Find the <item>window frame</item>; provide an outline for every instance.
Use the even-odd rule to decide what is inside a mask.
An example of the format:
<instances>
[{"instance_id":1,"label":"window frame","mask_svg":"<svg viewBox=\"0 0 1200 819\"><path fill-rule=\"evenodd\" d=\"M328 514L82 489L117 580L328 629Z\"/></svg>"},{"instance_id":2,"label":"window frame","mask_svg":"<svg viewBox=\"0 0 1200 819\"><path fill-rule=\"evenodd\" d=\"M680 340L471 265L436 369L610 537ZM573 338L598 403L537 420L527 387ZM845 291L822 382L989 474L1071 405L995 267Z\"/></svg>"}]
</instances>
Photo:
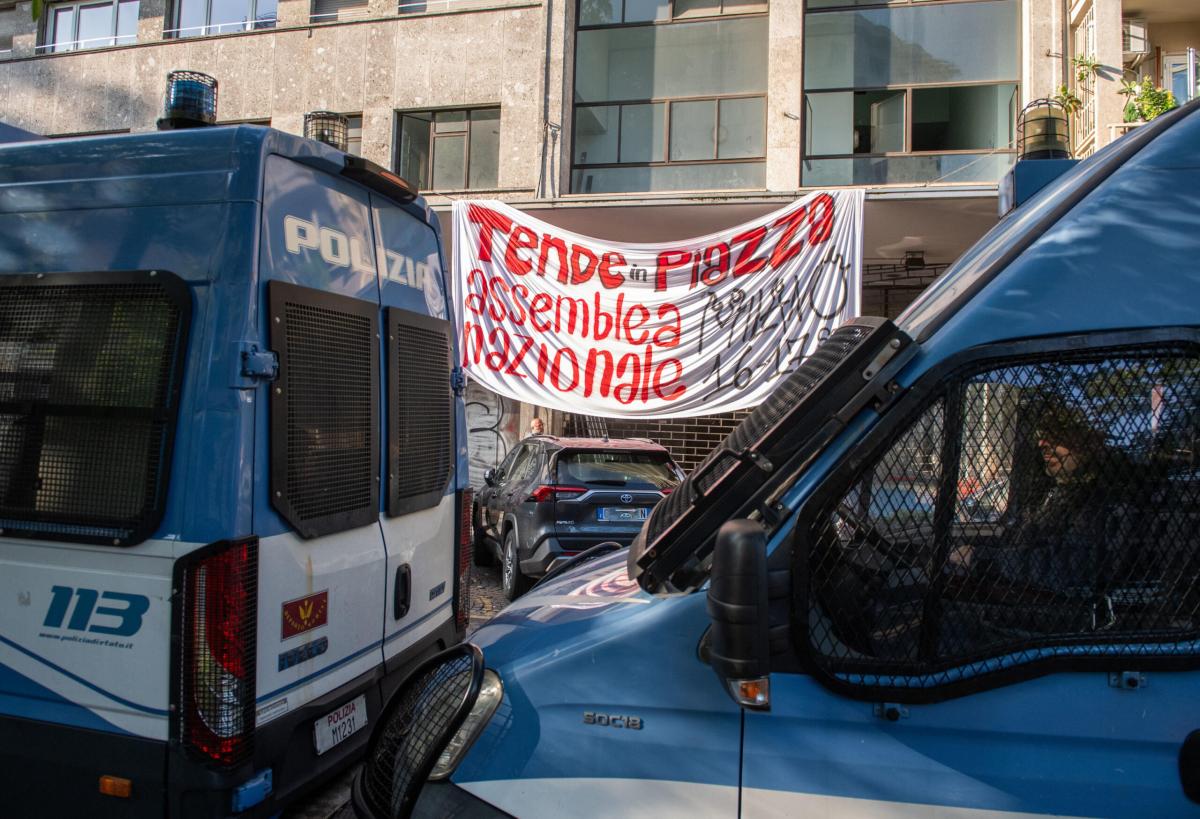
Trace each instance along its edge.
<instances>
[{"instance_id":1,"label":"window frame","mask_svg":"<svg viewBox=\"0 0 1200 819\"><path fill-rule=\"evenodd\" d=\"M571 137L569 147L570 169L569 188L573 188L576 170L673 167L702 165L765 164L768 144L769 89L765 87L761 93L737 93L620 99L581 103L572 100L570 108ZM720 101L727 99L763 99L763 148L761 156L719 159ZM670 156L671 120L672 103L715 100L713 159L672 160ZM664 104L662 160L643 162L620 162L620 154L623 107L630 105L649 105ZM596 108L618 106L616 163L578 163L575 158L577 142L576 111L582 108ZM576 20L571 75L572 89L575 88L578 69L578 37L581 32L650 26L692 25L720 20L731 20L769 16L770 4L768 0L765 9L758 11L676 18L674 14L675 0L667 0L668 16L661 20L589 24L579 24L582 0L577 0L575 7ZM569 195L592 195L585 191L570 190ZM663 191L650 190L646 192L670 192L677 189L667 189ZM626 0L621 0L623 18ZM720 0L719 7L724 8L725 0Z\"/></svg>"},{"instance_id":2,"label":"window frame","mask_svg":"<svg viewBox=\"0 0 1200 819\"><path fill-rule=\"evenodd\" d=\"M43 13L44 22L39 33L40 44L35 48L37 54L55 54L106 48L131 46L138 42L136 27L130 42L119 42L121 36L117 33L120 0L67 0L63 2L47 3ZM93 38L99 40L108 40L106 44L90 46L81 46L82 41L78 39L80 19L80 9L87 7L110 5L110 37ZM73 9L72 24L72 38L64 43L62 48L53 38L56 33L55 20L57 12L67 8ZM140 0L136 0L138 16L140 20Z\"/></svg>"},{"instance_id":3,"label":"window frame","mask_svg":"<svg viewBox=\"0 0 1200 819\"><path fill-rule=\"evenodd\" d=\"M496 188L474 188L470 186L471 162L471 136L473 124L471 113L479 111L496 111L497 128L501 127L503 120L503 105L497 104L462 107L450 107L395 111L395 132L396 136L392 159L392 171L401 175L399 165L399 155L403 138L403 118L407 116L416 119L415 115L428 113L431 117L428 124L429 152L423 170L429 186L421 185L419 180L409 180L423 192L455 192L499 190L500 160L499 142L497 145L497 175ZM444 140L451 137L461 137L463 141L463 187L438 188L433 186L433 175L437 141L439 137ZM461 113L465 115L464 130L436 133L436 114Z\"/></svg>"},{"instance_id":4,"label":"window frame","mask_svg":"<svg viewBox=\"0 0 1200 819\"><path fill-rule=\"evenodd\" d=\"M801 125L801 186L805 186L805 163L810 160L855 159L946 156L961 155L1016 155L1015 136L1016 117L1019 117L1023 82L1019 76L1003 80L893 84L852 87L823 88L811 90L802 87ZM910 149L912 141L913 91L919 89L1009 85L1015 85L1017 105L1013 122L1014 143L1010 148L891 152L879 153L811 154L807 149L809 142L809 94L899 90L905 91L905 118L904 145ZM855 5L851 4L804 9L805 20L814 15L896 8L933 8L951 5L965 5L990 3L996 0L881 0L867 4ZM1023 25L1022 6L1018 3L1016 8L1017 20L1016 64L1019 68L1023 60L1025 45L1020 34ZM841 185L822 184L822 187L861 187L862 183L849 182Z\"/></svg>"},{"instance_id":5,"label":"window frame","mask_svg":"<svg viewBox=\"0 0 1200 819\"><path fill-rule=\"evenodd\" d=\"M667 0L668 16L662 19L651 20L585 24L580 24L582 0L577 0L575 4L575 32L602 29L620 28L653 25L670 25L720 19L724 20L745 17L761 16L768 15L770 11L770 0L764 0L766 8L760 11L740 12L725 14L719 12L715 14L684 17L674 17L675 0ZM719 8L724 8L726 0L719 0ZM623 18L626 0L621 0ZM965 0L969 2L978 2L982 0Z\"/></svg>"},{"instance_id":6,"label":"window frame","mask_svg":"<svg viewBox=\"0 0 1200 819\"><path fill-rule=\"evenodd\" d=\"M1021 89L1020 80L1008 81L976 81L950 84L938 83L821 89L814 91L805 91L802 118L802 159L841 159L952 155L957 154L1016 154L1015 136L1016 120L1019 110L1015 110L1012 125L1014 139L1008 148L987 148L928 150L915 151L911 149L913 134L914 91L976 87L996 87L1010 85L1015 86L1013 98L1019 102ZM809 123L811 119L809 101L810 96L843 93L876 92L883 91L904 91L904 124L903 139L906 150L899 151L826 154L811 153L808 148L810 141Z\"/></svg>"},{"instance_id":7,"label":"window frame","mask_svg":"<svg viewBox=\"0 0 1200 819\"><path fill-rule=\"evenodd\" d=\"M1052 673L1124 670L1133 663L1141 670L1190 670L1200 668L1200 637L1187 638L1183 632L1175 643L1166 639L1142 645L1170 647L1185 641L1197 645L1192 652L1133 653L1113 651L1091 656L1052 651L1083 646L1122 645L1081 639L1048 645L1046 656L1015 663L1004 668L960 677L949 683L923 685L919 682L906 686L868 685L851 682L826 668L809 638L808 537L832 503L842 496L917 422L935 401L949 397L944 387L951 376L969 368L977 372L1019 365L1021 360L1053 353L1103 352L1109 350L1176 344L1192 347L1200 359L1200 328L1182 326L1125 331L1100 331L994 343L962 351L926 371L888 407L880 421L847 449L800 505L787 540L792 586L789 626L792 655L782 660L780 671L794 670L787 665L798 661L800 669L836 693L856 700L924 704L940 702L1029 680ZM956 663L948 660L943 671L998 661L1021 650L1003 646L985 659ZM943 431L944 440L954 440L947 426ZM870 676L870 670L854 672L858 676ZM880 673L885 677L895 676L891 670Z\"/></svg>"},{"instance_id":8,"label":"window frame","mask_svg":"<svg viewBox=\"0 0 1200 819\"><path fill-rule=\"evenodd\" d=\"M237 23L232 22L215 24L211 23L213 0L194 0L204 4L206 21L203 26L193 26L186 29L180 27L182 7L185 0L171 0L169 17L172 27L163 30L163 39L184 39L225 35L250 31L273 29L278 26L278 4L275 18L259 19L258 7L260 0L244 0L252 15L248 20ZM197 34L183 34L194 28L201 28ZM220 30L224 26L239 26L243 27ZM214 26L219 30L213 31Z\"/></svg>"},{"instance_id":9,"label":"window frame","mask_svg":"<svg viewBox=\"0 0 1200 819\"><path fill-rule=\"evenodd\" d=\"M576 162L575 157L576 129L572 127L572 169L617 168L633 168L715 164L756 163L764 162L766 158L767 96L765 92L761 94L749 94L743 93L628 100L594 103L574 103L572 112L588 108L618 107L617 130L617 162L606 163ZM742 100L747 99L763 99L763 150L761 154L751 157L719 158L720 102L727 100ZM670 155L672 106L677 102L714 102L714 122L713 157L702 159L688 159L672 160ZM619 162L620 156L623 107L634 105L649 105L664 104L662 155L665 159L637 162Z\"/></svg>"}]
</instances>

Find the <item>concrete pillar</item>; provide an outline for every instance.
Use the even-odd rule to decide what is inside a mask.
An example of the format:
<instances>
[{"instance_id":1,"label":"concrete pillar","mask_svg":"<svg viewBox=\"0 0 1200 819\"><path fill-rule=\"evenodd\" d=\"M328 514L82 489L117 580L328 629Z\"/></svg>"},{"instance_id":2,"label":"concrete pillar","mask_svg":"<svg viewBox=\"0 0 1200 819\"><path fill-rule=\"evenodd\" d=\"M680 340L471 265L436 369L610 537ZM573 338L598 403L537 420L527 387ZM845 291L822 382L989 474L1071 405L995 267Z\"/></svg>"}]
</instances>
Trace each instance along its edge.
<instances>
[{"instance_id":1,"label":"concrete pillar","mask_svg":"<svg viewBox=\"0 0 1200 819\"><path fill-rule=\"evenodd\" d=\"M12 58L30 57L34 55L37 42L37 36L39 23L31 19L31 2L20 2L16 4L13 31ZM47 13L44 8L43 15Z\"/></svg>"},{"instance_id":2,"label":"concrete pillar","mask_svg":"<svg viewBox=\"0 0 1200 819\"><path fill-rule=\"evenodd\" d=\"M543 119L538 136L542 154L542 163L539 168L540 196L550 198L570 191L572 113L573 88L568 80L573 74L576 4L570 0L546 0L543 9L543 27L540 33L542 47L547 50L539 67L542 77L544 108L539 119Z\"/></svg>"},{"instance_id":3,"label":"concrete pillar","mask_svg":"<svg viewBox=\"0 0 1200 819\"><path fill-rule=\"evenodd\" d=\"M310 0L279 0L277 11L277 26L281 28L288 28L308 25L310 20L311 4Z\"/></svg>"},{"instance_id":4,"label":"concrete pillar","mask_svg":"<svg viewBox=\"0 0 1200 819\"><path fill-rule=\"evenodd\" d=\"M1034 99L1054 97L1060 85L1068 83L1063 74L1064 26L1068 25L1065 19L1062 0L1023 0L1021 16L1021 52L1022 56L1021 77L1022 84L1021 105L1027 104Z\"/></svg>"},{"instance_id":5,"label":"concrete pillar","mask_svg":"<svg viewBox=\"0 0 1200 819\"><path fill-rule=\"evenodd\" d=\"M1121 123L1123 119L1124 98L1119 94L1123 74L1121 22L1122 16L1122 0L1094 0L1096 31L1096 59L1101 66L1096 78L1097 128L1097 149L1110 142L1110 125Z\"/></svg>"},{"instance_id":6,"label":"concrete pillar","mask_svg":"<svg viewBox=\"0 0 1200 819\"><path fill-rule=\"evenodd\" d=\"M800 184L800 164L802 140L803 86L803 0L772 0L769 11L767 113L766 132L766 186L768 190L781 191L795 190Z\"/></svg>"},{"instance_id":7,"label":"concrete pillar","mask_svg":"<svg viewBox=\"0 0 1200 819\"><path fill-rule=\"evenodd\" d=\"M137 41L141 43L158 41L164 38L164 30L174 28L176 24L168 18L168 12L166 0L139 0Z\"/></svg>"}]
</instances>

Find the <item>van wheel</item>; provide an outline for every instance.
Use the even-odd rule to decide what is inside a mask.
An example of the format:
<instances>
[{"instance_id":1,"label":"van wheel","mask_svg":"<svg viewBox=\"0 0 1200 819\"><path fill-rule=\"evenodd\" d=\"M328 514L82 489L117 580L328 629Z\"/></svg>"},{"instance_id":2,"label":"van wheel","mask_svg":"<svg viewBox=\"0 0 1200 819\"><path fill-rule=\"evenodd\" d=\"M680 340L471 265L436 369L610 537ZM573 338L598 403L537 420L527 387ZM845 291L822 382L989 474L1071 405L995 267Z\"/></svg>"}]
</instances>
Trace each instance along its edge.
<instances>
[{"instance_id":1,"label":"van wheel","mask_svg":"<svg viewBox=\"0 0 1200 819\"><path fill-rule=\"evenodd\" d=\"M475 566L486 567L494 565L495 561L491 546L485 535L479 512L479 508L476 504L473 508L472 520L473 538L473 562Z\"/></svg>"},{"instance_id":2,"label":"van wheel","mask_svg":"<svg viewBox=\"0 0 1200 819\"><path fill-rule=\"evenodd\" d=\"M502 586L506 598L511 601L516 599L526 592L532 585L531 580L523 574L520 568L515 530L509 529L505 535L502 566Z\"/></svg>"}]
</instances>

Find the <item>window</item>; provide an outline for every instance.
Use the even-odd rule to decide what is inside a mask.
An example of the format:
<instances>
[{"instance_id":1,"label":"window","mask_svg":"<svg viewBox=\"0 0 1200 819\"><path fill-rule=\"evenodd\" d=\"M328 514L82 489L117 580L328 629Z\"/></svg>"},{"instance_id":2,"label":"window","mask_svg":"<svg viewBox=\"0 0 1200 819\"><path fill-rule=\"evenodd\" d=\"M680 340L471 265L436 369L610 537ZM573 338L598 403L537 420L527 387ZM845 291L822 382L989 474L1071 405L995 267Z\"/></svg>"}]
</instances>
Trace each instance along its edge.
<instances>
[{"instance_id":1,"label":"window","mask_svg":"<svg viewBox=\"0 0 1200 819\"><path fill-rule=\"evenodd\" d=\"M930 182L991 182L999 178L1015 158L1013 142L1019 96L1018 75L1017 4L1012 0L989 0L967 3L907 4L894 7L812 13L805 17L805 130L803 184L817 186Z\"/></svg>"},{"instance_id":2,"label":"window","mask_svg":"<svg viewBox=\"0 0 1200 819\"><path fill-rule=\"evenodd\" d=\"M572 192L587 193L695 189L762 188L765 184L766 81L767 22L765 2L734 2L730 0L611 0L598 4L581 0L576 56ZM623 24L648 21L658 24L629 26ZM685 23L696 17L719 18Z\"/></svg>"},{"instance_id":3,"label":"window","mask_svg":"<svg viewBox=\"0 0 1200 819\"><path fill-rule=\"evenodd\" d=\"M54 53L84 49L127 45L136 43L139 5L138 0L119 0L119 2L52 4L48 9L50 13L46 25L46 41L37 49L41 53Z\"/></svg>"},{"instance_id":4,"label":"window","mask_svg":"<svg viewBox=\"0 0 1200 819\"><path fill-rule=\"evenodd\" d=\"M854 463L868 463L817 495L807 527L808 656L828 683L914 700L991 686L1034 663L1093 660L1117 668L1132 658L1179 657L1184 645L1200 636L1200 611L1194 595L1200 578L1200 352L1194 344L1173 343L1105 348L1010 354L998 363L978 363L926 378L940 388L908 413L909 422L878 430Z\"/></svg>"},{"instance_id":5,"label":"window","mask_svg":"<svg viewBox=\"0 0 1200 819\"><path fill-rule=\"evenodd\" d=\"M395 164L397 173L423 190L494 190L498 184L500 108L484 109L408 112L399 115L400 136Z\"/></svg>"},{"instance_id":6,"label":"window","mask_svg":"<svg viewBox=\"0 0 1200 819\"><path fill-rule=\"evenodd\" d=\"M312 0L310 21L314 23L324 23L366 16L368 9L368 0Z\"/></svg>"},{"instance_id":7,"label":"window","mask_svg":"<svg viewBox=\"0 0 1200 819\"><path fill-rule=\"evenodd\" d=\"M347 145L346 152L355 156L362 156L362 115L347 115L348 124L347 131Z\"/></svg>"},{"instance_id":8,"label":"window","mask_svg":"<svg viewBox=\"0 0 1200 819\"><path fill-rule=\"evenodd\" d=\"M186 37L216 35L244 31L274 28L276 24L278 0L176 0L175 27L164 32L167 37Z\"/></svg>"}]
</instances>

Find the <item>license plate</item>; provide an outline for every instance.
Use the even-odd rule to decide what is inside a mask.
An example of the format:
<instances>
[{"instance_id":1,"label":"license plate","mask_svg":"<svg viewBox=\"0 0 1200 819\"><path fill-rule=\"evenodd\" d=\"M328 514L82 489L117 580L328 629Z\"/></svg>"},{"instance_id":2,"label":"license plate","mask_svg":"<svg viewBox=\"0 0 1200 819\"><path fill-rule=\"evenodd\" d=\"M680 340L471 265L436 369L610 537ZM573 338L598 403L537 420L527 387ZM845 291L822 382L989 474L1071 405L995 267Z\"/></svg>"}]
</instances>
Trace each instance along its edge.
<instances>
[{"instance_id":1,"label":"license plate","mask_svg":"<svg viewBox=\"0 0 1200 819\"><path fill-rule=\"evenodd\" d=\"M367 725L367 711L365 694L360 696L314 722L314 738L317 755L323 754Z\"/></svg>"},{"instance_id":2,"label":"license plate","mask_svg":"<svg viewBox=\"0 0 1200 819\"><path fill-rule=\"evenodd\" d=\"M604 521L643 521L646 519L648 510L644 507L631 508L625 507L597 507L597 520Z\"/></svg>"}]
</instances>

